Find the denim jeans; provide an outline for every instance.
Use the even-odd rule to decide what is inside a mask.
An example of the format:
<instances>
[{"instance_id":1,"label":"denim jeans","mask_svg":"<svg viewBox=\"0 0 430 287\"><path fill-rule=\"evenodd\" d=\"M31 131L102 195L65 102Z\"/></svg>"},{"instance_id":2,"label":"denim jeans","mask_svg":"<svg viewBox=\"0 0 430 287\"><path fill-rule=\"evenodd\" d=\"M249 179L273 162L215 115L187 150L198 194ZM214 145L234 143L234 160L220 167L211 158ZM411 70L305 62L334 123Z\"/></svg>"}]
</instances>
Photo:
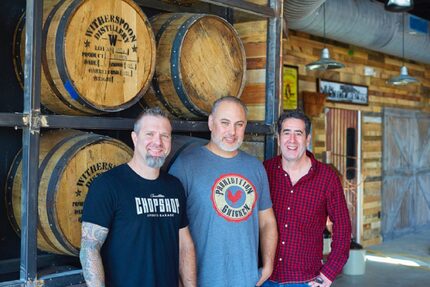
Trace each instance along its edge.
<instances>
[{"instance_id":1,"label":"denim jeans","mask_svg":"<svg viewBox=\"0 0 430 287\"><path fill-rule=\"evenodd\" d=\"M265 281L261 287L308 287L310 286L306 283L279 283L267 280L268 281Z\"/></svg>"}]
</instances>

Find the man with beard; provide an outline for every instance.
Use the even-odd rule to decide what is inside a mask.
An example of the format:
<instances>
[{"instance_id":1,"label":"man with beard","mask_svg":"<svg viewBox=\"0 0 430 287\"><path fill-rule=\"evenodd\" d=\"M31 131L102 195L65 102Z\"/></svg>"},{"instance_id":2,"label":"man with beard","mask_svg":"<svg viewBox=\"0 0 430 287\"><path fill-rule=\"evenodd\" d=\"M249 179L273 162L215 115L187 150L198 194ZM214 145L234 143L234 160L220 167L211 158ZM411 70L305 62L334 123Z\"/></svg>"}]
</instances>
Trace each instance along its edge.
<instances>
[{"instance_id":1,"label":"man with beard","mask_svg":"<svg viewBox=\"0 0 430 287\"><path fill-rule=\"evenodd\" d=\"M243 141L246 124L246 107L240 100L234 97L228 96L219 99L215 102L208 120L208 125L211 132L211 140L207 145L184 151L177 159L170 169L170 173L178 177L184 186L187 198L187 213L190 219L190 229L196 248L198 279L198 287L224 287L228 286L243 287L249 287L260 286L272 273L274 256L276 248L277 236L276 224L269 193L267 176L261 162L252 156L238 149ZM258 268L258 249L260 245L261 249L263 267L260 274Z\"/></svg>"},{"instance_id":2,"label":"man with beard","mask_svg":"<svg viewBox=\"0 0 430 287\"><path fill-rule=\"evenodd\" d=\"M348 258L351 233L351 225L346 202L341 183L337 174L329 165L317 161L312 153L307 151L311 138L311 121L302 111L296 110L280 114L278 121L278 143L282 154L264 162L269 179L270 191L279 231L279 238L274 271L269 280L264 283L263 287L280 287L297 286L328 287L341 271ZM326 262L322 265L323 253L323 232L326 226L327 216L333 222L331 252Z\"/></svg>"},{"instance_id":3,"label":"man with beard","mask_svg":"<svg viewBox=\"0 0 430 287\"><path fill-rule=\"evenodd\" d=\"M158 108L146 109L136 120L131 136L134 146L134 155L128 163L114 168L97 177L91 185L84 206L83 215L81 249L80 256L84 277L89 287L97 286L132 287L130 286L167 287L178 286L179 282L184 286L196 286L195 256L193 243L188 228L188 220L186 216L186 203L183 187L178 179L159 171L171 149L171 124L165 114Z\"/></svg>"}]
</instances>

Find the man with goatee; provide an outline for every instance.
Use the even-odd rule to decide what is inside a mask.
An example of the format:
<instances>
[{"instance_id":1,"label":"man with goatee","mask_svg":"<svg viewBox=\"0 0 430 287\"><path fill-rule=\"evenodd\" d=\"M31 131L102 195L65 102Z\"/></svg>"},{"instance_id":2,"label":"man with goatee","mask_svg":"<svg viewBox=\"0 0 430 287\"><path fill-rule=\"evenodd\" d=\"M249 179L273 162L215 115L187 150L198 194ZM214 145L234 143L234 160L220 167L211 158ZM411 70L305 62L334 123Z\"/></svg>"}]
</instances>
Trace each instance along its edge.
<instances>
[{"instance_id":1,"label":"man with goatee","mask_svg":"<svg viewBox=\"0 0 430 287\"><path fill-rule=\"evenodd\" d=\"M247 122L246 118L247 108L238 98L227 96L217 100L214 104L208 120L208 125L211 132L211 139L207 145L184 151L177 159L170 169L170 173L178 177L184 186L187 198L187 211L190 221L190 229L196 248L198 287L252 287L259 286L269 277L272 272L277 239L276 223L269 194L267 175L261 162L256 158L238 149L243 141ZM259 273L258 264L258 248L261 248L262 267Z\"/></svg>"},{"instance_id":2,"label":"man with goatee","mask_svg":"<svg viewBox=\"0 0 430 287\"><path fill-rule=\"evenodd\" d=\"M172 176L159 171L171 149L171 136L172 128L169 120L159 108L146 109L137 119L131 134L134 146L134 155L129 162L114 168L97 177L91 185L84 205L83 216L81 249L80 256L85 281L89 287L103 286L122 287L169 287L181 285L185 286L196 286L195 256L193 243L188 228L184 190L179 180Z\"/></svg>"}]
</instances>

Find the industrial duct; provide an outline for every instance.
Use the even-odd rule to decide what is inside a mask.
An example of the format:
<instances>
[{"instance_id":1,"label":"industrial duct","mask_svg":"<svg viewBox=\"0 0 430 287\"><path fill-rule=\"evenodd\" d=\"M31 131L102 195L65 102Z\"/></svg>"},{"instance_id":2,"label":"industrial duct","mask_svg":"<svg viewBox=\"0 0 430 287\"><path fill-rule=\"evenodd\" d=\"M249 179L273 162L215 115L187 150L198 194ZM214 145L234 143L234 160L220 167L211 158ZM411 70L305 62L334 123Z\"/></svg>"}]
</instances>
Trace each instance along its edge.
<instances>
[{"instance_id":1,"label":"industrial duct","mask_svg":"<svg viewBox=\"0 0 430 287\"><path fill-rule=\"evenodd\" d=\"M326 2L326 37L340 42L347 43L399 57L402 57L402 14L385 11L382 3L374 1L340 0L332 0L328 1L320 0L286 0L284 7L284 17L288 24L289 29L300 31L323 37L323 26L322 3ZM419 62L430 64L430 39L428 34L418 33L411 35L406 28L405 39L405 58ZM406 17L405 28L409 26L410 17Z\"/></svg>"}]
</instances>

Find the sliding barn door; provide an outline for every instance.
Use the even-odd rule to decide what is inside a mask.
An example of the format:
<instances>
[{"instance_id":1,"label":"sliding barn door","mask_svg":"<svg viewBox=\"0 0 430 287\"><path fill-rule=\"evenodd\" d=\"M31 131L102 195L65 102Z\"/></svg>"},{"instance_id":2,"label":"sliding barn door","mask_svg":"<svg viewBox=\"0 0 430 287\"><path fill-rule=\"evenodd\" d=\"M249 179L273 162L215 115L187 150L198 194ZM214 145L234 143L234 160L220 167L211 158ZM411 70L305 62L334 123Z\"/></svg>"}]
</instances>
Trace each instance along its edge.
<instances>
[{"instance_id":1,"label":"sliding barn door","mask_svg":"<svg viewBox=\"0 0 430 287\"><path fill-rule=\"evenodd\" d=\"M382 234L385 239L394 238L402 234L407 233L425 225L430 224L430 114L426 114L415 111L392 109L384 109L383 158L383 176L382 199Z\"/></svg>"}]
</instances>

